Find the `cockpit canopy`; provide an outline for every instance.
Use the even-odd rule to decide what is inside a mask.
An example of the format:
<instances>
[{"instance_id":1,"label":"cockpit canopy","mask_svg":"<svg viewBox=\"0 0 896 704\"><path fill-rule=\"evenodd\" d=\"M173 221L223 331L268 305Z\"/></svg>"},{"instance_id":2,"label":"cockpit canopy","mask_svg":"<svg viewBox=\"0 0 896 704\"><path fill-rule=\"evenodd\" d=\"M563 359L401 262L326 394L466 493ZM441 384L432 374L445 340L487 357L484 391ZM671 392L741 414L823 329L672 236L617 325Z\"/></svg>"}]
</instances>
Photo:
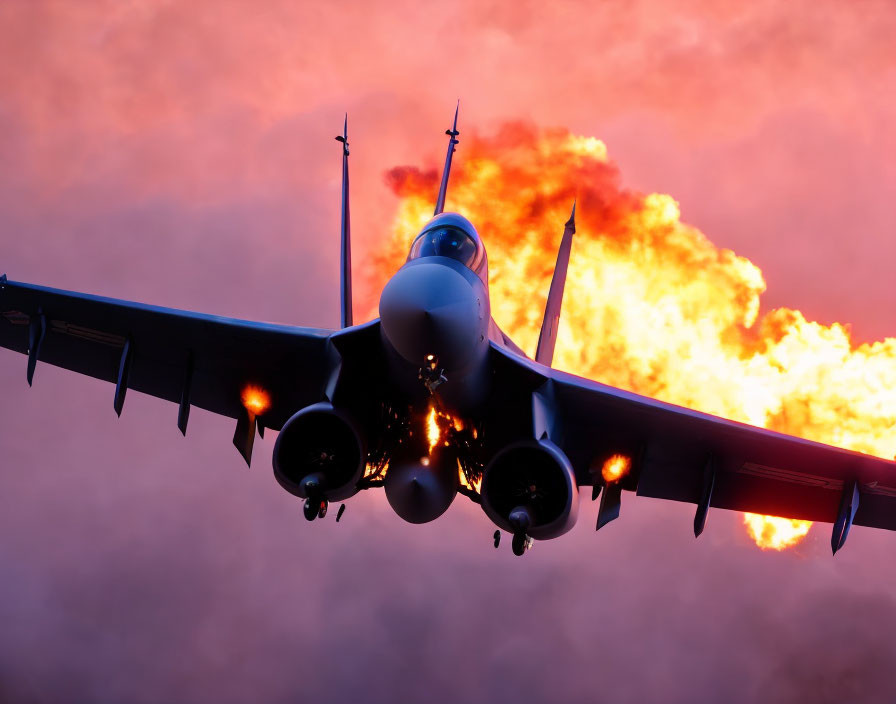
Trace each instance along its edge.
<instances>
[{"instance_id":1,"label":"cockpit canopy","mask_svg":"<svg viewBox=\"0 0 896 704\"><path fill-rule=\"evenodd\" d=\"M455 213L442 213L428 222L411 246L408 261L430 256L448 257L456 260L485 279L487 275L486 268L486 257L484 247L473 225L465 218Z\"/></svg>"},{"instance_id":2,"label":"cockpit canopy","mask_svg":"<svg viewBox=\"0 0 896 704\"><path fill-rule=\"evenodd\" d=\"M445 225L429 229L416 239L412 246L409 258L414 259L427 256L443 256L453 258L470 267L476 257L477 249L475 241L459 228Z\"/></svg>"}]
</instances>

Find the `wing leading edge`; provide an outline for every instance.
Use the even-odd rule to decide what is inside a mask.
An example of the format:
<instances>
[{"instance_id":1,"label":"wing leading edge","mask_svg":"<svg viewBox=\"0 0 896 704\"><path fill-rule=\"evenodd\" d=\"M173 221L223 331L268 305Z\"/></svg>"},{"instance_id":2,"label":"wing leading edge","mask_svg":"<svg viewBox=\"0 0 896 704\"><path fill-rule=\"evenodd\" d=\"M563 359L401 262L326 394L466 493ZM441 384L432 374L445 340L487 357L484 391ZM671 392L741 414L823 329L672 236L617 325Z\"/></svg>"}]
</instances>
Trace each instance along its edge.
<instances>
[{"instance_id":1,"label":"wing leading edge","mask_svg":"<svg viewBox=\"0 0 896 704\"><path fill-rule=\"evenodd\" d=\"M834 523L833 550L841 548L851 523L896 531L896 462L795 437L725 419L631 393L553 369L541 367L495 346L496 350L528 371L544 375L557 411L560 444L574 462L580 483L601 485L600 466L606 457L619 451L633 457L632 475L620 483L640 495L698 504L694 525L697 536L702 530L708 508L714 507L822 522Z\"/></svg>"},{"instance_id":2,"label":"wing leading edge","mask_svg":"<svg viewBox=\"0 0 896 704\"><path fill-rule=\"evenodd\" d=\"M260 387L268 394L267 407L258 417L259 427L278 429L298 409L321 399L328 368L328 340L333 331L244 321L147 305L9 281L0 277L0 346L28 355L27 374L30 384L37 362L46 363L116 384L114 407L119 414L128 388L179 404L178 426L185 432L189 406L196 406L224 416L239 419L246 413L240 396L248 385Z\"/></svg>"}]
</instances>

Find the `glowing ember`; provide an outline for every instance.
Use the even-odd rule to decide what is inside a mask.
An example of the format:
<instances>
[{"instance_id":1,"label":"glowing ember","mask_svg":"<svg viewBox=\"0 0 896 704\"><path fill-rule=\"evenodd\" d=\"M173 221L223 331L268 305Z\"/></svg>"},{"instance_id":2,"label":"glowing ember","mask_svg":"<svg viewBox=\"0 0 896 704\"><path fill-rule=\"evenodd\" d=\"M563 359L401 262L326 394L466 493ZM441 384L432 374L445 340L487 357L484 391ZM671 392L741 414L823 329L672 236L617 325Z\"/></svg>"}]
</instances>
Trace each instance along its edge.
<instances>
[{"instance_id":1,"label":"glowing ember","mask_svg":"<svg viewBox=\"0 0 896 704\"><path fill-rule=\"evenodd\" d=\"M498 324L525 349L534 350L561 232L574 197L578 196L577 226L557 342L554 366L612 385L710 413L891 459L896 451L896 339L861 345L852 344L847 326L808 321L798 310L778 309L760 315L760 297L766 286L760 270L750 261L713 245L699 230L681 222L677 203L669 195L638 193L621 188L619 172L599 140L576 136L562 129L540 130L524 124L510 124L488 139L466 133L462 158L455 160L447 205L474 221L488 249L492 312ZM431 216L440 174L402 166L389 172L388 179L400 201L390 243L379 251L368 295L373 318L380 289L404 260L412 237Z\"/></svg>"},{"instance_id":2,"label":"glowing ember","mask_svg":"<svg viewBox=\"0 0 896 704\"><path fill-rule=\"evenodd\" d=\"M262 415L270 406L270 398L268 393L259 387L251 385L247 385L242 392L241 399L244 407L254 415Z\"/></svg>"},{"instance_id":3,"label":"glowing ember","mask_svg":"<svg viewBox=\"0 0 896 704\"><path fill-rule=\"evenodd\" d=\"M445 412L437 410L434 405L430 405L430 409L426 418L426 433L429 444L429 452L432 453L435 447L441 444L446 447L450 446L448 431L452 430L458 432L464 429L464 423L459 419Z\"/></svg>"},{"instance_id":4,"label":"glowing ember","mask_svg":"<svg viewBox=\"0 0 896 704\"><path fill-rule=\"evenodd\" d=\"M629 472L631 465L631 461L629 457L619 454L615 454L607 459L603 465L601 472L603 478L608 484L619 480Z\"/></svg>"},{"instance_id":5,"label":"glowing ember","mask_svg":"<svg viewBox=\"0 0 896 704\"><path fill-rule=\"evenodd\" d=\"M461 486L478 494L480 493L482 482L482 477L481 475L471 483L468 480L459 462L458 463L458 474L459 482Z\"/></svg>"},{"instance_id":6,"label":"glowing ember","mask_svg":"<svg viewBox=\"0 0 896 704\"><path fill-rule=\"evenodd\" d=\"M384 479L389 467L388 461L382 464L372 463L368 462L365 467L363 478L368 479L375 478L380 479Z\"/></svg>"},{"instance_id":7,"label":"glowing ember","mask_svg":"<svg viewBox=\"0 0 896 704\"><path fill-rule=\"evenodd\" d=\"M437 412L434 406L430 406L430 410L426 419L426 432L429 445L429 452L432 453L434 449L438 444L441 436L441 429L438 422Z\"/></svg>"},{"instance_id":8,"label":"glowing ember","mask_svg":"<svg viewBox=\"0 0 896 704\"><path fill-rule=\"evenodd\" d=\"M758 546L764 550L770 549L779 551L799 543L808 532L812 524L810 521L790 519L748 513L744 515L744 522L750 535Z\"/></svg>"}]
</instances>

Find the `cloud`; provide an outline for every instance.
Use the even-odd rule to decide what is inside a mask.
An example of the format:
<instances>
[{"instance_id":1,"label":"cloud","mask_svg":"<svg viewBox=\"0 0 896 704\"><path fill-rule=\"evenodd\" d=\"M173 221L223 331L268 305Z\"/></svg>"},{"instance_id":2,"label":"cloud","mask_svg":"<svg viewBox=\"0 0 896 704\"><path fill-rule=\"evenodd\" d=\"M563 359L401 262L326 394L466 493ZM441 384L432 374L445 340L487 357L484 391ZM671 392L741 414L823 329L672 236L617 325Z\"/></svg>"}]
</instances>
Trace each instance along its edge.
<instances>
[{"instance_id":1,"label":"cloud","mask_svg":"<svg viewBox=\"0 0 896 704\"><path fill-rule=\"evenodd\" d=\"M877 248L893 226L892 214L863 205L886 202L893 185L889 93L894 13L889 3L642 3L479 4L393 5L266 3L264 12L237 2L11 3L0 4L0 266L11 278L223 314L315 325L334 324L339 149L333 141L345 109L350 113L354 234L367 249L388 231L394 205L382 174L398 163L437 167L445 145L437 140L458 95L462 97L460 160L469 124L485 132L510 117L605 138L626 182L640 191L669 191L681 201L684 214L720 245L746 250L775 284L812 262L813 276L796 277L800 288L843 271L842 290L876 286L866 268L889 260ZM266 439L247 473L230 444L230 424L195 411L186 441L175 430L175 407L130 393L121 421L111 411L111 388L40 365L28 392L22 357L0 350L0 699L19 701L272 701L317 700L740 701L796 699L820 672L826 696L891 694L881 677L891 662L892 603L884 597L896 576L884 559L894 536L856 529L834 562L820 533L796 553L769 556L750 546L735 516L713 512L700 542L689 536L690 508L632 499L618 521L595 535L591 505L574 532L517 560L490 545L491 526L475 506L457 503L443 519L423 527L404 525L376 493L353 499L341 523L305 524L298 504L272 481ZM779 240L808 210L819 243L783 249ZM892 316L867 304L831 314L883 330ZM840 199L854 216L850 231L828 215ZM774 273L780 250L789 264Z\"/></svg>"}]
</instances>

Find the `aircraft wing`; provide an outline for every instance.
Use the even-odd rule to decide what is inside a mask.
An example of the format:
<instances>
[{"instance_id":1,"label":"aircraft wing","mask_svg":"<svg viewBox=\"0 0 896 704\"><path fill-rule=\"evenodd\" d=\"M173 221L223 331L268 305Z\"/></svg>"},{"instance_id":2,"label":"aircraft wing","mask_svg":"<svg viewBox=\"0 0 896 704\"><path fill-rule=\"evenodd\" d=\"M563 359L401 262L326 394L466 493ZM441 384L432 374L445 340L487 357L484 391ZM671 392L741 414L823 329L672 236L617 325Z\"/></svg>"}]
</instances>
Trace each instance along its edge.
<instances>
[{"instance_id":1,"label":"aircraft wing","mask_svg":"<svg viewBox=\"0 0 896 704\"><path fill-rule=\"evenodd\" d=\"M700 534L708 507L713 507L815 521L835 523L834 549L840 547L851 523L896 531L896 462L827 445L702 413L635 394L553 369L547 369L502 350L530 373L540 371L557 414L558 442L577 468L588 468L584 474L577 469L579 483L602 485L601 464L612 454L621 453L633 458L632 475L620 481L621 488L635 490L640 495L698 504L694 531Z\"/></svg>"},{"instance_id":2,"label":"aircraft wing","mask_svg":"<svg viewBox=\"0 0 896 704\"><path fill-rule=\"evenodd\" d=\"M270 406L258 420L265 427L277 429L297 410L321 399L327 367L327 342L332 331L244 321L129 302L10 281L0 276L0 346L29 356L27 367L29 384L35 367L47 363L116 384L115 407L119 412L127 387L183 406L193 405L233 419L245 414L240 396L247 384L259 386L269 394Z\"/></svg>"}]
</instances>

